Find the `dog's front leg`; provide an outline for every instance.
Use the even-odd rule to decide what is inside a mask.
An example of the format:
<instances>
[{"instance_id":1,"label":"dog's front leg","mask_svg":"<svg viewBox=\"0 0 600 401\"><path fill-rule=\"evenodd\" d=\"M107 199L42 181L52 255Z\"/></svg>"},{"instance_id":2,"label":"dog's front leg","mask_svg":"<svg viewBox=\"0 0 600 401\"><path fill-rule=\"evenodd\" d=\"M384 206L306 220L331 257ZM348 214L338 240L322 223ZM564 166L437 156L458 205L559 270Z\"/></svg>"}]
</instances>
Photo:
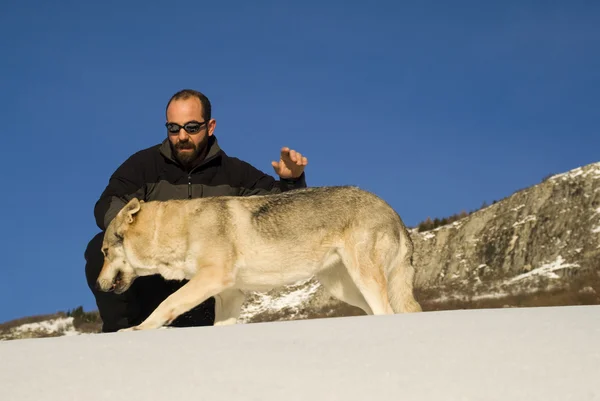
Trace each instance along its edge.
<instances>
[{"instance_id":1,"label":"dog's front leg","mask_svg":"<svg viewBox=\"0 0 600 401\"><path fill-rule=\"evenodd\" d=\"M209 298L227 289L232 286L234 282L233 277L229 274L227 270L219 266L212 266L199 269L198 273L183 286L164 300L140 325L119 331L126 331L155 329L169 324L179 316L200 304Z\"/></svg>"}]
</instances>

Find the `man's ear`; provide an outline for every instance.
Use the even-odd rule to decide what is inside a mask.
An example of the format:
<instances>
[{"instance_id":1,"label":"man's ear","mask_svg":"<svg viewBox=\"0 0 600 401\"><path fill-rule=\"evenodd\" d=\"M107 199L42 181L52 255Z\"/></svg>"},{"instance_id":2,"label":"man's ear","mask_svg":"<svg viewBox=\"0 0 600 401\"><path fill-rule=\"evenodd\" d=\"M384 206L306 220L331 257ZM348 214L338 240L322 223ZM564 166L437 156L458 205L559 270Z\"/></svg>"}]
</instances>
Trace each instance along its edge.
<instances>
[{"instance_id":1,"label":"man's ear","mask_svg":"<svg viewBox=\"0 0 600 401\"><path fill-rule=\"evenodd\" d=\"M136 198L131 199L124 208L124 213L126 217L126 222L131 224L134 220L133 217L140 209L143 202Z\"/></svg>"}]
</instances>

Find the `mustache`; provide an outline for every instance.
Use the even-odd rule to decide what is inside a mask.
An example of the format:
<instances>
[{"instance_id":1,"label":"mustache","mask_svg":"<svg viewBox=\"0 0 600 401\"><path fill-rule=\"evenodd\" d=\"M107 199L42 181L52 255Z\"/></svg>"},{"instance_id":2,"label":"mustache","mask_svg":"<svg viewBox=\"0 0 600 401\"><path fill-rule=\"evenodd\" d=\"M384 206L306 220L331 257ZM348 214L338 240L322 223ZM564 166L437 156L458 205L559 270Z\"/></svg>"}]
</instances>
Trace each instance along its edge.
<instances>
[{"instance_id":1,"label":"mustache","mask_svg":"<svg viewBox=\"0 0 600 401\"><path fill-rule=\"evenodd\" d=\"M195 145L191 142L179 142L174 145L175 149L195 149Z\"/></svg>"}]
</instances>

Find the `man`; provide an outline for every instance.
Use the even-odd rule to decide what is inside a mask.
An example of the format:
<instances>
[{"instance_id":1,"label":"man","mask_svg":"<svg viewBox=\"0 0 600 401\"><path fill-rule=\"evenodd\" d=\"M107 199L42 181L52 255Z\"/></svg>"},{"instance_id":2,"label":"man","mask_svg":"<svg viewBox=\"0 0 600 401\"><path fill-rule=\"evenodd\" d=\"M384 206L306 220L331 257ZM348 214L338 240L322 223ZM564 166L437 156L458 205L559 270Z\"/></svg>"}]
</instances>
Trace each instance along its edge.
<instances>
[{"instance_id":1,"label":"man","mask_svg":"<svg viewBox=\"0 0 600 401\"><path fill-rule=\"evenodd\" d=\"M280 160L271 163L276 174L280 177L279 181L241 160L227 155L219 146L214 133L217 122L211 116L211 103L205 95L196 91L187 89L178 92L169 100L166 110L167 138L161 143L135 153L116 169L95 206L94 213L97 225L102 231L91 240L85 252L87 283L95 297L103 323L102 332L112 332L139 324L168 296L182 286L185 282L167 281L158 275L137 278L131 288L121 295L99 291L96 287L96 280L104 263L101 247L104 232L111 221L125 204L134 197L147 201L204 197L225 195L242 196L275 193L306 187L304 170L308 159L300 153L285 147L281 149ZM214 297L175 320L170 326L199 326L212 325L214 321Z\"/></svg>"}]
</instances>

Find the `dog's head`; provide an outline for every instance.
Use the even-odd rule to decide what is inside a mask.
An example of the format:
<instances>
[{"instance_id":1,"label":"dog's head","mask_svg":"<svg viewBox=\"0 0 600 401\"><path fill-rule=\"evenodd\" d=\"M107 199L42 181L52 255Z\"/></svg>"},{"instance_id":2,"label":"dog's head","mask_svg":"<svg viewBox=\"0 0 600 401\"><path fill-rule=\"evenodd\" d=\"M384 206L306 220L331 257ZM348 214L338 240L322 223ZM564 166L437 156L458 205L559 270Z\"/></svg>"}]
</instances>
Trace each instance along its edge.
<instances>
[{"instance_id":1,"label":"dog's head","mask_svg":"<svg viewBox=\"0 0 600 401\"><path fill-rule=\"evenodd\" d=\"M105 233L102 246L102 252L104 256L104 263L100 274L97 280L97 284L99 289L106 292L114 291L115 293L120 294L128 290L136 276L135 270L129 263L125 253L124 244L126 240L128 230L134 222L134 215L140 211L143 201L134 198L123 207L109 225Z\"/></svg>"}]
</instances>

